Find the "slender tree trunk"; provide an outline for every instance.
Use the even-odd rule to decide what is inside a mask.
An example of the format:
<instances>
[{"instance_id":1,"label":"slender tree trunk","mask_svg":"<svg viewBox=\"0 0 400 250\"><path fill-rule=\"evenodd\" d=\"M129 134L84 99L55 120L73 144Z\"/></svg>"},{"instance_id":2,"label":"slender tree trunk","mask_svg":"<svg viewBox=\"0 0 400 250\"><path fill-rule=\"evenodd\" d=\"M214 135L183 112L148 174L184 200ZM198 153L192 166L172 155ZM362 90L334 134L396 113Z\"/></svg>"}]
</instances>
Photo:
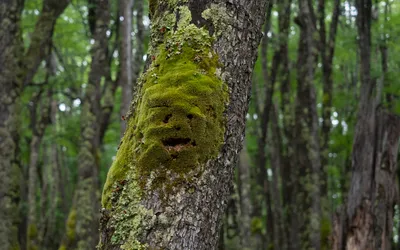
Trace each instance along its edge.
<instances>
[{"instance_id":1,"label":"slender tree trunk","mask_svg":"<svg viewBox=\"0 0 400 250\"><path fill-rule=\"evenodd\" d=\"M28 209L27 244L28 249L38 249L40 245L40 234L39 229L40 217L37 208L38 204L37 200L38 184L38 179L37 177L40 152L40 148L45 131L46 128L50 122L49 111L50 111L49 96L43 96L43 90L41 90L38 95L34 96L31 101L32 102L31 113L31 118L32 138L30 144L29 172L28 189ZM44 203L47 197L42 197ZM46 209L43 206L42 209Z\"/></svg>"},{"instance_id":2,"label":"slender tree trunk","mask_svg":"<svg viewBox=\"0 0 400 250\"><path fill-rule=\"evenodd\" d=\"M246 250L251 248L253 244L251 236L251 217L250 212L252 211L251 200L251 196L250 187L251 189L250 180L250 159L245 145L240 154L238 173L239 183L240 208L240 237L241 249Z\"/></svg>"},{"instance_id":3,"label":"slender tree trunk","mask_svg":"<svg viewBox=\"0 0 400 250\"><path fill-rule=\"evenodd\" d=\"M297 73L297 96L295 132L296 136L295 143L296 150L295 157L298 170L296 175L298 190L296 197L298 206L299 223L301 231L301 249L320 249L320 188L319 181L321 166L320 157L319 134L318 116L316 108L316 93L313 82L317 58L314 32L316 31L315 16L312 6L307 0L301 0L299 3L299 15L296 21L300 28L300 37L298 50Z\"/></svg>"},{"instance_id":4,"label":"slender tree trunk","mask_svg":"<svg viewBox=\"0 0 400 250\"><path fill-rule=\"evenodd\" d=\"M101 109L100 105L101 95L101 82L105 74L104 70L108 64L108 43L107 32L110 19L109 4L108 0L96 0L96 8L94 29L92 34L95 41L91 51L92 57L92 61L89 75L88 84L84 98L81 119L81 138L80 152L78 156L78 182L74 196L74 201L67 220L67 232L60 249L95 249L98 239L98 224L100 204L99 203L99 182L98 178L100 137L100 125Z\"/></svg>"},{"instance_id":5,"label":"slender tree trunk","mask_svg":"<svg viewBox=\"0 0 400 250\"><path fill-rule=\"evenodd\" d=\"M42 219L41 225L44 227L41 234L42 242L42 249L55 249L57 248L62 237L62 235L58 229L59 223L58 215L59 211L63 211L62 206L62 202L64 201L64 197L61 194L60 187L60 183L63 184L62 179L60 175L60 166L58 158L58 147L50 147L47 153L49 160L49 172L48 176L49 180L49 187L48 206L45 212L45 215ZM58 129L57 118L56 116L58 108L57 101L52 99L50 104L51 106L50 117L52 125L51 130L52 135L56 136Z\"/></svg>"},{"instance_id":6,"label":"slender tree trunk","mask_svg":"<svg viewBox=\"0 0 400 250\"><path fill-rule=\"evenodd\" d=\"M270 148L271 160L271 166L273 178L272 177L271 188L272 200L274 201L273 208L273 215L275 219L274 242L274 249L286 249L286 239L284 239L284 228L285 226L283 218L283 212L282 197L280 189L281 183L281 171L283 156L281 152L282 146L282 138L280 134L278 116L277 112L277 108L274 104L271 111L271 144Z\"/></svg>"},{"instance_id":7,"label":"slender tree trunk","mask_svg":"<svg viewBox=\"0 0 400 250\"><path fill-rule=\"evenodd\" d=\"M251 74L256 58L265 8L265 1L233 1L228 3L216 1L176 1L164 2L152 0L150 4L150 15L153 22L149 64L146 72L139 81L139 89L128 118L128 127L108 176L102 197L103 211L101 222L101 234L100 249L132 249L155 248L180 249L216 249L221 221L231 187L233 168L242 142L251 84Z\"/></svg>"},{"instance_id":8,"label":"slender tree trunk","mask_svg":"<svg viewBox=\"0 0 400 250\"><path fill-rule=\"evenodd\" d=\"M142 70L143 66L143 57L145 54L145 35L146 29L143 23L144 7L144 0L135 0L134 7L135 12L136 10L136 25L135 48L135 52L133 56L132 73L132 92L134 97L137 91L136 90L137 88L136 83Z\"/></svg>"},{"instance_id":9,"label":"slender tree trunk","mask_svg":"<svg viewBox=\"0 0 400 250\"><path fill-rule=\"evenodd\" d=\"M291 99L291 71L289 63L289 31L291 20L291 0L286 0L278 2L278 11L282 18L279 18L280 50L282 60L281 73L281 84L280 88L281 94L281 112L283 116L283 121L282 138L285 138L288 143L282 147L281 152L283 153L281 174L282 182L283 201L282 203L285 209L284 224L285 222L284 230L287 240L285 241L287 245L287 249L298 249L299 243L298 234L299 236L299 230L295 212L294 209L295 204L293 195L294 185L294 152L293 133L294 121L293 106Z\"/></svg>"},{"instance_id":10,"label":"slender tree trunk","mask_svg":"<svg viewBox=\"0 0 400 250\"><path fill-rule=\"evenodd\" d=\"M132 79L132 41L131 37L132 27L132 10L133 0L119 0L120 29L119 33L121 37L120 38L119 50L120 58L120 66L119 79L122 92L121 110L120 111L122 118L126 115L129 109L130 103L132 99L132 88L133 84ZM121 137L124 133L126 128L126 124L123 120L121 123Z\"/></svg>"},{"instance_id":11,"label":"slender tree trunk","mask_svg":"<svg viewBox=\"0 0 400 250\"><path fill-rule=\"evenodd\" d=\"M321 59L323 70L323 101L322 99L323 109L322 116L323 122L322 126L321 161L322 170L321 181L321 196L324 197L327 195L328 179L326 172L326 167L328 163L329 145L330 132L332 124L331 121L332 108L333 92L333 81L332 77L333 67L333 61L337 29L340 13L340 0L335 0L329 32L329 37L326 33L325 22L325 0L319 0L319 4L318 11L320 40L319 44Z\"/></svg>"}]
</instances>

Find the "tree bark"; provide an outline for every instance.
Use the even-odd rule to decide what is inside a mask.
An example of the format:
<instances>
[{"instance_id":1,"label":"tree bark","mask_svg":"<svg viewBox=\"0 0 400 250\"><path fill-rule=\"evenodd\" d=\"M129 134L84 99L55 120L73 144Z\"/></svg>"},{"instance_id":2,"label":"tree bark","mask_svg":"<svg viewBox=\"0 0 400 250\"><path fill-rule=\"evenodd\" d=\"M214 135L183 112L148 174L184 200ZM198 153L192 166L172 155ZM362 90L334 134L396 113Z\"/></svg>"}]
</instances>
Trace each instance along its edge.
<instances>
[{"instance_id":1,"label":"tree bark","mask_svg":"<svg viewBox=\"0 0 400 250\"><path fill-rule=\"evenodd\" d=\"M136 83L142 70L143 70L143 66L144 62L143 57L145 54L145 37L146 29L143 23L144 5L144 0L136 0L134 4L134 9L136 12L136 29L135 44L134 49L135 47L135 52L133 56L133 61L132 68L133 66L132 75L132 89L133 97L137 93L136 89L137 89Z\"/></svg>"},{"instance_id":2,"label":"tree bark","mask_svg":"<svg viewBox=\"0 0 400 250\"><path fill-rule=\"evenodd\" d=\"M31 118L32 138L30 144L29 170L28 191L28 207L29 209L28 214L27 237L27 249L38 249L40 245L39 228L39 224L40 220L38 220L39 214L37 210L37 201L38 181L37 177L40 152L40 147L46 128L50 122L50 98L43 96L43 90L40 90L38 94L31 99L32 104L31 109ZM43 197L41 198L45 200L47 198ZM37 113L39 109L40 114Z\"/></svg>"},{"instance_id":3,"label":"tree bark","mask_svg":"<svg viewBox=\"0 0 400 250\"><path fill-rule=\"evenodd\" d=\"M61 230L58 230L59 220L57 215L59 210L63 212L62 204L65 203L65 198L62 194L60 188L64 183L61 178L60 171L59 156L58 147L51 147L47 149L47 155L49 159L48 165L48 173L46 173L49 179L49 197L47 201L47 206L43 212L44 216L42 216L40 224L42 229L41 230L41 247L44 249L57 249L58 245L62 238L62 234ZM58 127L56 115L58 110L58 105L56 100L52 99L50 101L50 119L52 124L51 129L52 135L57 135L58 131ZM41 210L44 210L43 206Z\"/></svg>"},{"instance_id":4,"label":"tree bark","mask_svg":"<svg viewBox=\"0 0 400 250\"><path fill-rule=\"evenodd\" d=\"M280 173L281 171L283 158L282 153L282 138L280 134L278 116L277 112L277 108L274 104L271 111L271 133L270 138L271 146L269 147L271 158L272 182L271 180L272 200L274 201L273 208L273 215L275 219L274 236L274 249L286 249L286 239L284 239L284 230L285 226L283 218L283 212L282 197L280 189L281 183L281 177Z\"/></svg>"},{"instance_id":5,"label":"tree bark","mask_svg":"<svg viewBox=\"0 0 400 250\"><path fill-rule=\"evenodd\" d=\"M20 22L23 5L23 1L16 0L14 1L2 1L0 4L0 50L0 96L0 206L3 210L0 214L0 244L3 249L19 249L18 234L19 215L18 211L19 207L20 191L20 181L21 173L18 165L16 151L18 143L18 116L17 118L19 97L22 89L22 85L18 77L18 68L20 53L22 49L21 42Z\"/></svg>"},{"instance_id":6,"label":"tree bark","mask_svg":"<svg viewBox=\"0 0 400 250\"><path fill-rule=\"evenodd\" d=\"M120 66L119 79L122 92L121 108L120 112L122 117L126 115L129 109L130 104L132 97L132 88L133 84L132 79L132 41L131 37L132 27L132 10L133 0L119 0L120 29L119 33L121 37L120 38L119 50L120 58ZM123 119L121 125L121 137L124 133L126 128L126 124Z\"/></svg>"},{"instance_id":7,"label":"tree bark","mask_svg":"<svg viewBox=\"0 0 400 250\"><path fill-rule=\"evenodd\" d=\"M231 188L233 168L242 142L251 84L251 74L256 58L265 8L265 1L259 0L251 2L245 1L161 1L151 0L150 5L150 15L153 22L149 63L146 72L138 82L138 94L131 107L128 119L128 127L120 146L117 156L109 172L102 199L103 208L99 249L217 249L220 224Z\"/></svg>"},{"instance_id":8,"label":"tree bark","mask_svg":"<svg viewBox=\"0 0 400 250\"><path fill-rule=\"evenodd\" d=\"M289 30L291 23L291 0L286 0L278 2L278 9L279 15L283 17L279 19L279 25L280 51L282 60L282 64L280 73L281 79L281 84L280 88L281 94L281 112L283 116L283 120L282 139L285 138L287 142L280 150L283 153L281 173L283 200L282 204L286 211L287 211L284 216L284 234L288 239L284 242L287 244L287 248L282 249L298 249L299 243L298 234L299 236L299 230L294 209L295 204L293 195L294 185L294 152L293 133L294 121L293 106L291 99L291 69L289 63ZM281 140L282 143L285 140Z\"/></svg>"},{"instance_id":9,"label":"tree bark","mask_svg":"<svg viewBox=\"0 0 400 250\"><path fill-rule=\"evenodd\" d=\"M296 136L295 141L295 159L297 171L296 178L297 185L296 200L299 209L297 214L301 232L301 249L320 249L320 186L319 181L321 166L320 157L319 134L318 116L316 108L316 93L313 82L317 58L317 50L314 32L316 32L315 14L312 5L306 0L301 0L299 3L299 15L295 20L300 28L300 35L298 51L297 68L297 96L295 116L296 117L295 132Z\"/></svg>"}]
</instances>

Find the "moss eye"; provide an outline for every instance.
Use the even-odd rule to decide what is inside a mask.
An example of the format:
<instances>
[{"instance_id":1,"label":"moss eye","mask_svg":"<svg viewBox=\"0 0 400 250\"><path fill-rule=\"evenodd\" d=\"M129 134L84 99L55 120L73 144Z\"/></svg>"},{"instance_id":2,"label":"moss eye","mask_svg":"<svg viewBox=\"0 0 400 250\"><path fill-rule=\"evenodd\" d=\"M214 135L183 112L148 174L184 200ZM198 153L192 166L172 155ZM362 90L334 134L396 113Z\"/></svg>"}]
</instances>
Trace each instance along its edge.
<instances>
[{"instance_id":1,"label":"moss eye","mask_svg":"<svg viewBox=\"0 0 400 250\"><path fill-rule=\"evenodd\" d=\"M164 123L168 123L170 118L172 117L172 114L168 114L164 119L163 121Z\"/></svg>"}]
</instances>

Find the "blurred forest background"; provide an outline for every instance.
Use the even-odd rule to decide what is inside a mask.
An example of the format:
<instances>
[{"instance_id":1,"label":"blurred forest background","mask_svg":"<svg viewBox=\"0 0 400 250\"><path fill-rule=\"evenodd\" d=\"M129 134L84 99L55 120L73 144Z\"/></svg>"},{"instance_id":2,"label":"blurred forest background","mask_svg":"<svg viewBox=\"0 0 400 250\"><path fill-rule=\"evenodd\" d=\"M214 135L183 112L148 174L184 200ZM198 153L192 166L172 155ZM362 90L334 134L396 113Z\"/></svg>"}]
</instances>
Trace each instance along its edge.
<instances>
[{"instance_id":1,"label":"blurred forest background","mask_svg":"<svg viewBox=\"0 0 400 250\"><path fill-rule=\"evenodd\" d=\"M237 166L234 186L221 232L220 249L299 249L303 240L296 218L309 216L309 230L314 230L321 243L321 249L331 249L335 231L334 223L347 199L351 185L353 139L356 133L357 114L363 95L362 80L366 52L370 57L369 78L375 88L368 90L379 98L379 107L395 115L400 115L400 2L393 0L373 0L371 15L364 16L366 24L370 19L371 32L364 32L357 25L358 9L354 0L326 0L310 1L314 12L312 24L298 22L299 6L295 0L279 0L269 4L253 80L252 97L247 119L245 143ZM8 241L25 249L67 249L68 242L80 237L75 215L80 205L74 202L77 196L99 197L108 171L125 128L124 116L129 107L136 81L145 64L150 31L147 0L129 0L111 1L102 18L94 14L99 2L94 0L26 0L20 17L22 62L28 68L19 88L16 112L19 120L15 125L15 134L20 138L14 158L18 168L10 170L1 170L1 187L8 186L13 190L10 205L0 207L0 213L12 219L10 224L0 223L1 232L10 231L16 238L1 239L2 244ZM388 232L392 249L400 249L400 208L397 204L400 169L398 162L387 161L392 167L388 181L391 195L382 211L390 217L386 222L394 232ZM316 69L312 80L300 74L302 65L314 62ZM301 45L311 35L318 43L314 51L303 50ZM1 2L2 14L12 9L18 1ZM86 210L87 221L95 223L97 210ZM87 156L87 143L92 143L98 151L96 155ZM359 46L360 35L370 36L370 44ZM81 184L88 180L95 181L97 189L93 190ZM301 30L309 24L316 29L305 36ZM2 98L14 95L3 85ZM88 161L93 161L98 167L94 170L85 168ZM315 100L310 100L307 90L315 93ZM0 37L4 36L6 26L0 26ZM0 62L18 66L22 63L9 61ZM103 20L101 27L96 27L96 19ZM94 125L99 129L97 134L91 135ZM308 157L308 150L313 150L315 157ZM312 175L308 180L302 180L305 175Z\"/></svg>"}]
</instances>

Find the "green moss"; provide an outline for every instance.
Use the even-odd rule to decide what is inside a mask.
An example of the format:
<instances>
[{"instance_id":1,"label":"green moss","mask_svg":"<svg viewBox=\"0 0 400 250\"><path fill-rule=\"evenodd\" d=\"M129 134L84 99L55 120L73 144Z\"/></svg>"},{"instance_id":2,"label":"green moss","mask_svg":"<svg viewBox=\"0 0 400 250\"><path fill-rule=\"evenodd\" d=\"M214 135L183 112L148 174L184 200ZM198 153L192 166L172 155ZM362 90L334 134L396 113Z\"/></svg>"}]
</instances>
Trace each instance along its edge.
<instances>
[{"instance_id":1,"label":"green moss","mask_svg":"<svg viewBox=\"0 0 400 250\"><path fill-rule=\"evenodd\" d=\"M72 208L70 212L67 220L66 227L67 225L66 231L66 235L68 239L69 242L73 242L75 239L76 235L75 231L76 221L76 209Z\"/></svg>"},{"instance_id":2,"label":"green moss","mask_svg":"<svg viewBox=\"0 0 400 250\"><path fill-rule=\"evenodd\" d=\"M326 216L321 219L321 240L322 245L321 248L322 250L326 250L331 249L330 244L329 246L330 241L329 238L331 234L331 223L329 219Z\"/></svg>"},{"instance_id":3,"label":"green moss","mask_svg":"<svg viewBox=\"0 0 400 250\"><path fill-rule=\"evenodd\" d=\"M261 234L263 230L263 223L261 218L259 217L254 217L253 219L252 217L251 226L251 230L252 234Z\"/></svg>"},{"instance_id":4,"label":"green moss","mask_svg":"<svg viewBox=\"0 0 400 250\"><path fill-rule=\"evenodd\" d=\"M191 14L187 6L178 6L178 1L168 1L175 7L173 12L169 12L154 20L152 27L152 43L151 54L152 62L148 70L140 78L138 84L138 97L133 101L128 120L127 129L121 143L115 160L108 174L102 197L102 204L112 215L107 222L107 227L114 230L111 239L112 244L121 246L122 249L147 249L143 243L147 231L155 223L156 217L151 210L145 208L141 203L143 196L156 191L162 198L166 198L177 189L184 187L203 171L208 160L217 157L224 138L224 118L223 113L228 100L228 86L220 79L219 58L212 48L213 38L206 29L191 24ZM161 1L150 1L152 8Z\"/></svg>"},{"instance_id":5,"label":"green moss","mask_svg":"<svg viewBox=\"0 0 400 250\"><path fill-rule=\"evenodd\" d=\"M28 236L27 249L32 250L37 250L38 248L37 244L36 243L38 235L38 230L36 225L35 224L31 224L28 226L28 230L27 235Z\"/></svg>"},{"instance_id":6,"label":"green moss","mask_svg":"<svg viewBox=\"0 0 400 250\"><path fill-rule=\"evenodd\" d=\"M223 113L227 99L227 87L216 74L219 65L218 57L211 47L213 39L205 29L200 29L190 23L190 12L187 7L181 6L176 8L181 14L177 31L166 31L164 42L158 46L149 70L143 75L140 81L142 88L134 116L129 118L127 130L121 144L115 160L109 172L104 190L102 203L104 207L109 208L113 199L118 197L119 192L129 169L129 165L133 163L135 171L140 178L139 182L142 189L145 189L151 176L152 180L149 189L165 187L170 192L176 184L190 181L191 177L186 174L211 158L216 157L223 141L224 127ZM167 176L174 175L173 181Z\"/></svg>"}]
</instances>

